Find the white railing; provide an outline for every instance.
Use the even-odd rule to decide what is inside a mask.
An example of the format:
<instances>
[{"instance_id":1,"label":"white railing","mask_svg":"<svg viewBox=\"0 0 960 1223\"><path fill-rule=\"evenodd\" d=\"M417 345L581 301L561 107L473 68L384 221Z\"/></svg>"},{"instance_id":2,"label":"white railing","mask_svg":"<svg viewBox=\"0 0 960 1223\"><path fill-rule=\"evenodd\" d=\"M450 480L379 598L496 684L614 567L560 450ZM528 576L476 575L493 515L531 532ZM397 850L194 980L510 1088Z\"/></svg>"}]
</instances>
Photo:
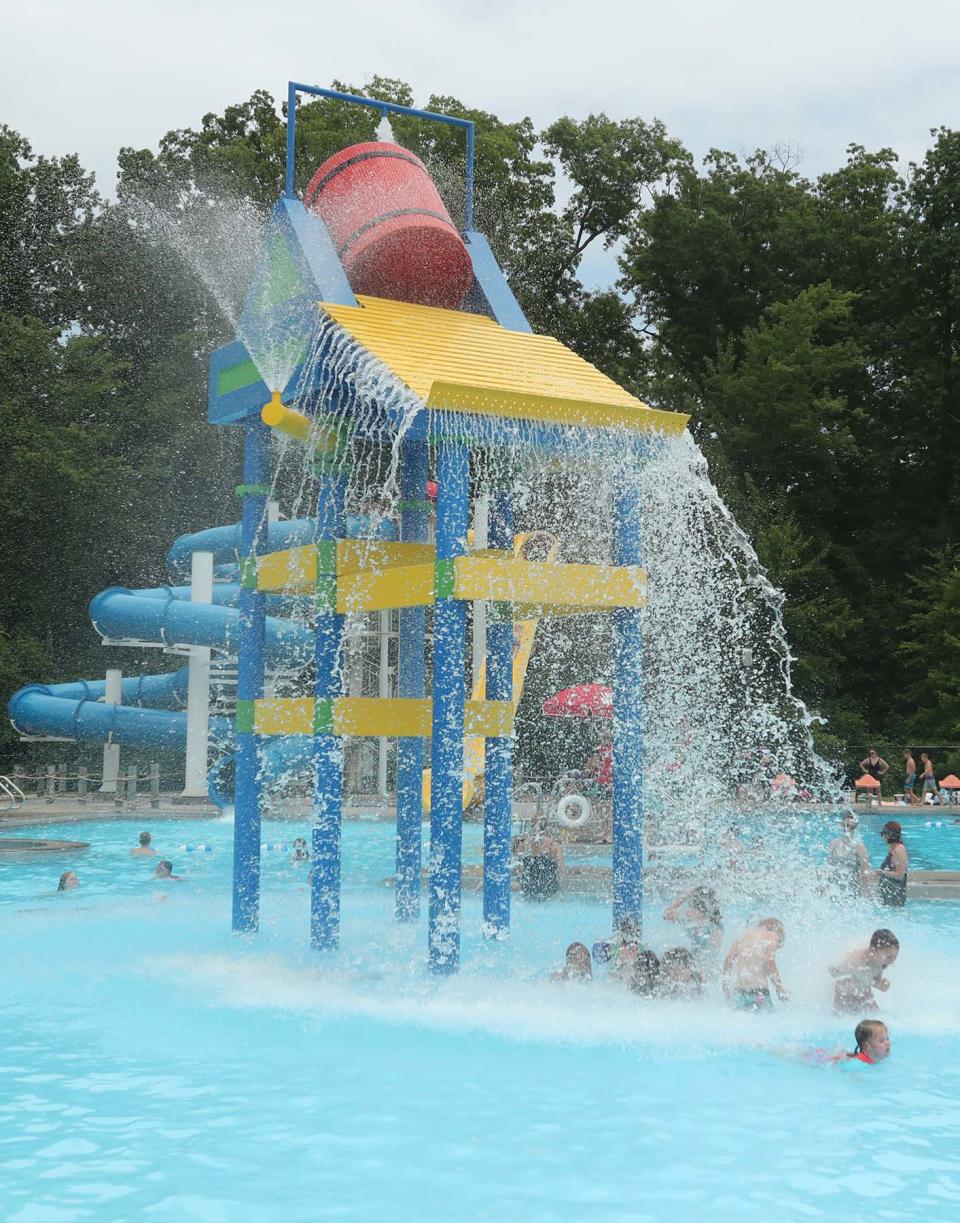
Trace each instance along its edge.
<instances>
[{"instance_id":1,"label":"white railing","mask_svg":"<svg viewBox=\"0 0 960 1223\"><path fill-rule=\"evenodd\" d=\"M4 809L17 809L23 805L26 799L24 792L7 776L0 775L0 806Z\"/></svg>"}]
</instances>

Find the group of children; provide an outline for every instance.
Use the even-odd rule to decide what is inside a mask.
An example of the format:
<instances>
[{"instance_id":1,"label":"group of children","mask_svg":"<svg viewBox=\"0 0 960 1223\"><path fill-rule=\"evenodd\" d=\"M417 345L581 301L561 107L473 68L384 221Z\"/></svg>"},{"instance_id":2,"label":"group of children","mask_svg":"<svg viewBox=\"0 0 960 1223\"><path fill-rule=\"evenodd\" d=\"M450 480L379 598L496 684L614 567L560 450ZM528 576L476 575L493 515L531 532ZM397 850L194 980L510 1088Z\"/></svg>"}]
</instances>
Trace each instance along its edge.
<instances>
[{"instance_id":1,"label":"group of children","mask_svg":"<svg viewBox=\"0 0 960 1223\"><path fill-rule=\"evenodd\" d=\"M580 941L568 946L563 969L551 975L553 980L592 980L594 966L607 965L611 977L626 984L636 994L647 997L693 998L702 994L708 980L717 975L723 939L723 922L717 898L711 887L699 886L686 890L664 911L664 918L684 928L689 946L673 946L659 955L642 944L640 925L634 918L623 918L613 938L593 944L592 952ZM773 1010L773 992L783 1002L790 997L781 980L777 958L787 936L784 925L777 917L766 917L747 928L731 945L719 971L723 995L735 1010L756 1012ZM875 930L866 946L851 951L829 969L834 982L834 1010L847 1014L876 1014L879 1009L874 991L886 992L890 984L884 973L899 957L899 940L890 929ZM857 1027L857 1050L849 1057L871 1062L883 1060L889 1052L889 1033L881 1022L865 1018Z\"/></svg>"}]
</instances>

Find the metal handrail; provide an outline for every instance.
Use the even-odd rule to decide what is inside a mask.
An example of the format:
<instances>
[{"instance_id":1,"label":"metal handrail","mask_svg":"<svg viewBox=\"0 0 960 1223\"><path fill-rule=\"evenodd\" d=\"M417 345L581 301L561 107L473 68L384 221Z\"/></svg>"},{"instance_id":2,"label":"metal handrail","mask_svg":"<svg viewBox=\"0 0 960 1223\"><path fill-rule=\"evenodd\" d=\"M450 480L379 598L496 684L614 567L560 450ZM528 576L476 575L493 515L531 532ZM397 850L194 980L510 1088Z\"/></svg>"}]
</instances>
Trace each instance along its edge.
<instances>
[{"instance_id":1,"label":"metal handrail","mask_svg":"<svg viewBox=\"0 0 960 1223\"><path fill-rule=\"evenodd\" d=\"M16 810L23 806L26 800L26 795L10 778L4 775L0 775L0 801L6 809Z\"/></svg>"}]
</instances>

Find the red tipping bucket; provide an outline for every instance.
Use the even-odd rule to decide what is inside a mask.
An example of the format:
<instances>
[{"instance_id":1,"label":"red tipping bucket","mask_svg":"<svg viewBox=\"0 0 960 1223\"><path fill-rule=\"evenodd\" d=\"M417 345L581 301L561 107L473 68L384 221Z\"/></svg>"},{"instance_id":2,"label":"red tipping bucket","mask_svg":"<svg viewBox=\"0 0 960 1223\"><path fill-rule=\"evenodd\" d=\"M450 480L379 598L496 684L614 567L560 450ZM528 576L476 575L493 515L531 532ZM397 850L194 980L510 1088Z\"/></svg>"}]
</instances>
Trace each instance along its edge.
<instances>
[{"instance_id":1,"label":"red tipping bucket","mask_svg":"<svg viewBox=\"0 0 960 1223\"><path fill-rule=\"evenodd\" d=\"M315 173L306 190L304 204L319 214L327 226L355 293L453 309L460 307L474 280L470 255L423 163L413 153L393 143L372 142L350 146L327 160Z\"/></svg>"}]
</instances>

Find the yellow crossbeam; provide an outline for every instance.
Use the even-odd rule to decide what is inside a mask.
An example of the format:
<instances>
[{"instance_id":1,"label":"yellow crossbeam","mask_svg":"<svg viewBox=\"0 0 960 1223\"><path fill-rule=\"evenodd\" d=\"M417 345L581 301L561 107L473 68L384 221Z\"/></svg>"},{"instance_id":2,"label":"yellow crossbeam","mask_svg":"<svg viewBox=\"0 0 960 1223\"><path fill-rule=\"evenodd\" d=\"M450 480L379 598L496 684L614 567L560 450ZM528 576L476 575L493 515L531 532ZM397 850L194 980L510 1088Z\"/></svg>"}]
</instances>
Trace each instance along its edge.
<instances>
[{"instance_id":1,"label":"yellow crossbeam","mask_svg":"<svg viewBox=\"0 0 960 1223\"><path fill-rule=\"evenodd\" d=\"M349 612L387 610L408 607L426 606L434 603L435 577L435 566L433 562L427 564L409 565L375 572L349 573L339 576L337 582L337 611L343 613Z\"/></svg>"},{"instance_id":2,"label":"yellow crossbeam","mask_svg":"<svg viewBox=\"0 0 960 1223\"><path fill-rule=\"evenodd\" d=\"M338 575L357 575L365 571L384 570L420 563L433 564L435 549L429 544L389 542L365 540L339 540L336 549L336 566ZM318 574L318 558L317 545L310 544L263 555L259 558L257 568L259 590L272 593L309 594L315 592Z\"/></svg>"},{"instance_id":3,"label":"yellow crossbeam","mask_svg":"<svg viewBox=\"0 0 960 1223\"><path fill-rule=\"evenodd\" d=\"M455 576L454 597L465 600L491 600L535 604L546 608L595 610L644 606L646 601L646 571L640 567L585 564L542 563L482 556L464 556L456 559L454 567Z\"/></svg>"},{"instance_id":4,"label":"yellow crossbeam","mask_svg":"<svg viewBox=\"0 0 960 1223\"><path fill-rule=\"evenodd\" d=\"M332 701L332 728L335 735L362 737L427 737L431 734L432 702L429 698L373 698L339 697ZM263 735L309 735L314 733L317 702L312 698L265 698L256 701L254 707L254 732ZM465 734L485 737L497 737L513 735L514 713L512 701L472 701L465 704Z\"/></svg>"},{"instance_id":5,"label":"yellow crossbeam","mask_svg":"<svg viewBox=\"0 0 960 1223\"><path fill-rule=\"evenodd\" d=\"M310 594L315 591L318 569L316 545L305 545L264 555L257 559L257 586L260 591L293 594Z\"/></svg>"}]
</instances>

